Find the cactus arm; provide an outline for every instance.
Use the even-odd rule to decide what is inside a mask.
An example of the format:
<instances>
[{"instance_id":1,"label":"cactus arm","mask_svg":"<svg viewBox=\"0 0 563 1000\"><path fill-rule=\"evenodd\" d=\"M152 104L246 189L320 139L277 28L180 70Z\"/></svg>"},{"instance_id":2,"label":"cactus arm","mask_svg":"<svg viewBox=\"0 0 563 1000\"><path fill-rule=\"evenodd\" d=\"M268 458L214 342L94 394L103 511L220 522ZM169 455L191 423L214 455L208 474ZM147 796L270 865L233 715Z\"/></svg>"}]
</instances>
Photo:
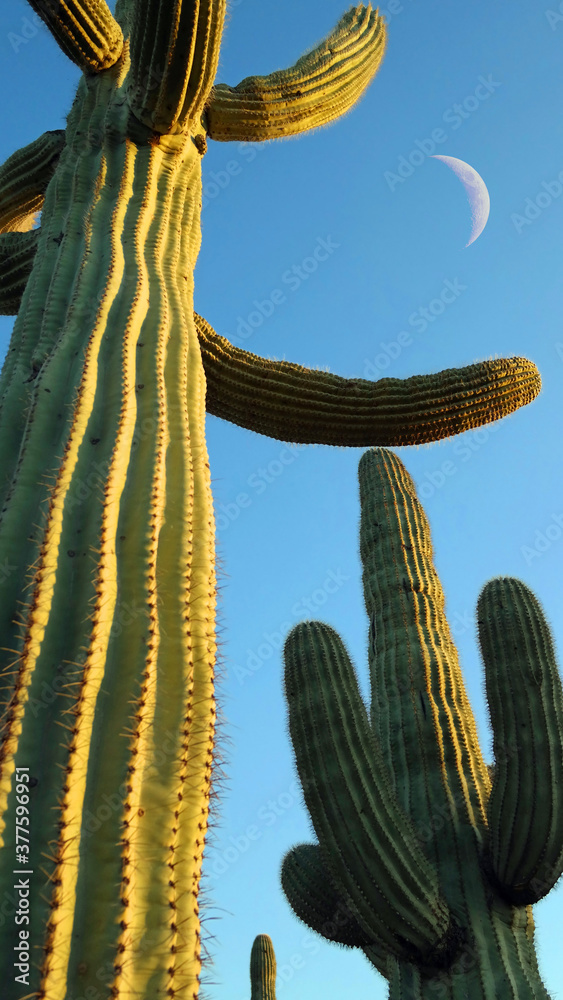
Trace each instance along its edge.
<instances>
[{"instance_id":1,"label":"cactus arm","mask_svg":"<svg viewBox=\"0 0 563 1000\"><path fill-rule=\"evenodd\" d=\"M256 937L251 950L250 967L251 991L251 1000L276 1000L276 973L277 969L275 953L271 939L268 935L262 934Z\"/></svg>"},{"instance_id":2,"label":"cactus arm","mask_svg":"<svg viewBox=\"0 0 563 1000\"><path fill-rule=\"evenodd\" d=\"M351 906L361 926L397 957L417 956L423 965L441 959L451 950L455 933L451 913L439 890L437 876L418 845L413 827L392 793L379 746L373 738L352 665L337 633L321 623L298 624L285 642L285 685L289 716L289 727L298 771L309 813L335 884Z\"/></svg>"},{"instance_id":3,"label":"cactus arm","mask_svg":"<svg viewBox=\"0 0 563 1000\"><path fill-rule=\"evenodd\" d=\"M385 977L388 958L387 951L376 939L362 928L342 896L337 891L322 857L321 847L317 844L301 844L290 850L283 860L281 871L281 882L284 893L296 916L312 930L328 940L349 947L360 947L376 969Z\"/></svg>"},{"instance_id":4,"label":"cactus arm","mask_svg":"<svg viewBox=\"0 0 563 1000\"><path fill-rule=\"evenodd\" d=\"M47 131L31 143L13 153L0 168L0 234L14 231L25 232L32 228L36 214L42 209L46 189L56 167L65 144L65 130Z\"/></svg>"},{"instance_id":5,"label":"cactus arm","mask_svg":"<svg viewBox=\"0 0 563 1000\"><path fill-rule=\"evenodd\" d=\"M36 253L39 235L38 230L23 233L15 232L0 235L0 315L14 315L18 312L23 294L32 268Z\"/></svg>"},{"instance_id":6,"label":"cactus arm","mask_svg":"<svg viewBox=\"0 0 563 1000\"><path fill-rule=\"evenodd\" d=\"M346 379L327 372L308 369L288 362L270 361L233 346L224 338L218 335L204 319L195 314L207 384L206 405L208 412L246 428L284 441L352 446L381 445L408 445L438 440L500 418L533 400L539 391L541 380L535 365L523 358L499 359L427 376L415 376L404 380L385 378L372 382L361 379Z\"/></svg>"},{"instance_id":7,"label":"cactus arm","mask_svg":"<svg viewBox=\"0 0 563 1000\"><path fill-rule=\"evenodd\" d=\"M123 47L123 37L121 28L104 0L29 0L30 5L43 20L65 54L84 71L97 72L110 68L119 58Z\"/></svg>"},{"instance_id":8,"label":"cactus arm","mask_svg":"<svg viewBox=\"0 0 563 1000\"><path fill-rule=\"evenodd\" d=\"M494 736L495 772L489 806L490 846L490 866L502 892L509 901L520 905L535 902L544 897L556 883L563 870L563 694L549 628L536 598L522 582L507 577L489 581L480 595L477 612L479 636L486 673L487 694Z\"/></svg>"},{"instance_id":9,"label":"cactus arm","mask_svg":"<svg viewBox=\"0 0 563 1000\"><path fill-rule=\"evenodd\" d=\"M148 127L161 134L181 132L200 118L212 87L217 68L220 43L226 7L224 0L138 0L130 7L131 53L131 68L128 89L128 102L135 116Z\"/></svg>"},{"instance_id":10,"label":"cactus arm","mask_svg":"<svg viewBox=\"0 0 563 1000\"><path fill-rule=\"evenodd\" d=\"M247 78L234 88L221 84L214 88L206 111L208 136L217 141L247 141L254 142L288 136L326 124L346 113L358 100L379 69L385 52L386 30L384 19L371 9L360 5L346 13L330 36L311 52L302 57L293 67L264 77L256 76Z\"/></svg>"}]
</instances>

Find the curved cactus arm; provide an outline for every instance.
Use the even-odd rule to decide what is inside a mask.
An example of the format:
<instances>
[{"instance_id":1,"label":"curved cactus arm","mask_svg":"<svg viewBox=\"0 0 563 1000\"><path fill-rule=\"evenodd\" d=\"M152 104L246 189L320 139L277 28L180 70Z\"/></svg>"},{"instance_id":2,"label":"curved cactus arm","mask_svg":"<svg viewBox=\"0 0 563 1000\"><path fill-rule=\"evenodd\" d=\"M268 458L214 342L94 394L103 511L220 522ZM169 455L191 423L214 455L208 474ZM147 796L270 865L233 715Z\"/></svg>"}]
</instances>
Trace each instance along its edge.
<instances>
[{"instance_id":1,"label":"curved cactus arm","mask_svg":"<svg viewBox=\"0 0 563 1000\"><path fill-rule=\"evenodd\" d=\"M214 87L207 109L207 128L209 137L218 141L260 141L287 136L327 124L349 111L360 97L375 75L382 61L386 44L386 27L383 18L369 6L360 5L345 14L329 37L311 52L302 57L293 67L264 76L247 77L235 89L223 84Z\"/></svg>"},{"instance_id":2,"label":"curved cactus arm","mask_svg":"<svg viewBox=\"0 0 563 1000\"><path fill-rule=\"evenodd\" d=\"M128 102L134 115L149 128L162 134L183 132L201 117L216 75L221 38L226 8L225 0L137 0L129 7L131 67L128 78Z\"/></svg>"},{"instance_id":3,"label":"curved cactus arm","mask_svg":"<svg viewBox=\"0 0 563 1000\"><path fill-rule=\"evenodd\" d=\"M540 391L541 380L535 365L523 358L499 359L430 375L399 379L383 378L375 382L362 379L346 379L325 371L314 370L286 362L268 360L238 348L216 333L202 317L195 314L195 318L207 383L206 407L208 412L248 429L285 441L348 446L401 446L435 441L499 419L533 400Z\"/></svg>"},{"instance_id":4,"label":"curved cactus arm","mask_svg":"<svg viewBox=\"0 0 563 1000\"><path fill-rule=\"evenodd\" d=\"M479 636L486 673L487 694L494 736L495 772L489 805L490 857L492 872L505 898L518 905L536 902L548 893L563 872L563 693L549 628L535 596L520 580L500 577L489 582L480 594L477 611Z\"/></svg>"},{"instance_id":5,"label":"curved cactus arm","mask_svg":"<svg viewBox=\"0 0 563 1000\"><path fill-rule=\"evenodd\" d=\"M262 934L256 937L251 950L250 967L251 989L251 1000L276 1000L275 986L276 982L276 957L271 939L268 935Z\"/></svg>"},{"instance_id":6,"label":"curved cactus arm","mask_svg":"<svg viewBox=\"0 0 563 1000\"><path fill-rule=\"evenodd\" d=\"M352 665L340 637L330 627L318 622L301 623L290 633L285 645L285 687L289 713L289 727L297 767L306 803L317 837L323 845L334 884L353 909L361 926L398 958L415 957L424 965L439 964L449 958L456 939L456 928L449 909L440 892L437 875L419 847L412 825L392 792L379 745L373 736Z\"/></svg>"},{"instance_id":7,"label":"curved cactus arm","mask_svg":"<svg viewBox=\"0 0 563 1000\"><path fill-rule=\"evenodd\" d=\"M117 61L121 54L123 46L123 37L120 25L113 16L105 0L29 0L30 5L43 20L66 55L84 71L97 72L107 69Z\"/></svg>"},{"instance_id":8,"label":"curved cactus arm","mask_svg":"<svg viewBox=\"0 0 563 1000\"><path fill-rule=\"evenodd\" d=\"M14 231L25 232L32 228L36 214L42 207L47 186L54 172L65 143L65 130L55 130L46 132L29 144L13 153L0 168L0 234Z\"/></svg>"},{"instance_id":9,"label":"curved cactus arm","mask_svg":"<svg viewBox=\"0 0 563 1000\"><path fill-rule=\"evenodd\" d=\"M31 271L37 250L39 235L39 229L23 233L17 232L0 235L0 315L14 315L18 312L25 287Z\"/></svg>"},{"instance_id":10,"label":"curved cactus arm","mask_svg":"<svg viewBox=\"0 0 563 1000\"><path fill-rule=\"evenodd\" d=\"M281 870L281 882L283 891L295 915L312 930L328 940L349 947L360 947L378 971L386 977L388 953L384 947L361 927L349 906L334 886L330 873L323 860L319 844L301 844L291 849L284 858Z\"/></svg>"}]
</instances>

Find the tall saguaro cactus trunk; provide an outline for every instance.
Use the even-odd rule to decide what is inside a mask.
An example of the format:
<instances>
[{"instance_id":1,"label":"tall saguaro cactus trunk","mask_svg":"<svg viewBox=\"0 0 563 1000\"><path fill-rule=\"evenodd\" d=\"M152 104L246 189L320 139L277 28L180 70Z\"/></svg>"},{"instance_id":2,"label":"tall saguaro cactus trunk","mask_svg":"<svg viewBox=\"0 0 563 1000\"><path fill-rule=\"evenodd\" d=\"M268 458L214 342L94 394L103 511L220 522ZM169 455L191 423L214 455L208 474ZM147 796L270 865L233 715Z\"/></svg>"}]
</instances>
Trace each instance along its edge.
<instances>
[{"instance_id":1,"label":"tall saguaro cactus trunk","mask_svg":"<svg viewBox=\"0 0 563 1000\"><path fill-rule=\"evenodd\" d=\"M193 312L193 271L200 242L200 127L148 143L149 129L133 120L125 98L129 64L126 53L113 68L82 81L67 125L65 148L45 201L36 263L24 293L14 339L18 344L3 373L0 439L4 517L0 545L0 561L10 567L9 598L2 601L2 645L13 650L4 678L15 682L14 695L5 707L2 759L3 886L16 864L14 768L27 767L33 782L30 839L30 988L52 999L84 994L89 984L111 983L114 996L196 996L200 966L197 892L207 820L215 715L213 686L215 585L213 512L204 432L205 382ZM13 980L13 949L20 931L12 920L2 951L2 982ZM43 870L48 874L53 891L45 893ZM33 378L41 370L40 391L36 392Z\"/></svg>"},{"instance_id":2,"label":"tall saguaro cactus trunk","mask_svg":"<svg viewBox=\"0 0 563 1000\"><path fill-rule=\"evenodd\" d=\"M193 311L193 271L200 243L201 161L208 138L259 142L329 123L352 106L376 73L385 49L384 21L368 6L351 9L326 41L288 70L213 89L226 0L119 0L115 19L103 0L30 0L61 46L83 71L66 130L46 133L0 166L0 312L18 314L0 382L0 668L3 684L0 760L0 890L4 895L0 974L5 1000L29 996L57 1000L83 996L143 1000L197 997L201 967L198 890L208 817L214 733L215 591L213 516L204 429L205 410L282 440L354 445L419 443L447 436L505 415L533 399L539 390L538 370L524 359L498 360L421 378L367 382L259 358L231 346ZM14 949L19 946L21 977L15 982ZM42 207L41 228L32 230L34 213ZM27 920L13 917L25 898Z\"/></svg>"}]
</instances>

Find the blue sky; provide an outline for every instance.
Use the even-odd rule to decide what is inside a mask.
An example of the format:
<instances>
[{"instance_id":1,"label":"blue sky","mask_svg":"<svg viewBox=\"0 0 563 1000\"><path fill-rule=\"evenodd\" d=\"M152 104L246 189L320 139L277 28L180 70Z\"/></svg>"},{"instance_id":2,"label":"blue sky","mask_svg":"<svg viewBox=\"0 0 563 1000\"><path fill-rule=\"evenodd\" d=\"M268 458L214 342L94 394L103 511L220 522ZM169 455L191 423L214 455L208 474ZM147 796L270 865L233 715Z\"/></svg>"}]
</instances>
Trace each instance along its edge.
<instances>
[{"instance_id":1,"label":"blue sky","mask_svg":"<svg viewBox=\"0 0 563 1000\"><path fill-rule=\"evenodd\" d=\"M468 688L487 756L490 746L481 663L476 644L474 607L483 582L495 575L518 575L537 593L562 648L562 491L560 402L563 392L563 183L563 133L559 124L563 47L563 14L540 4L401 0L389 18L389 45L383 68L357 108L334 126L295 139L253 147L212 143L204 163L203 243L196 273L196 308L223 334L252 351L347 375L408 377L495 356L526 355L540 367L544 386L539 400L500 424L443 443L399 452L418 487L431 523L436 559ZM302 617L320 617L341 631L367 691L366 633L358 549L359 510L356 471L361 449L292 448L209 417L207 434L218 523L221 647L225 676L221 692L226 777L207 866L209 946L216 962L207 975L214 998L247 999L249 950L257 932L271 934L279 963L278 995L288 1000L339 999L344 995L387 997L387 987L359 953L323 943L295 920L278 886L281 857L292 844L310 838L309 822L299 795L287 731L279 647L287 630ZM0 161L45 130L63 127L78 75L22 0L4 0L0 14L0 74L3 97ZM345 8L338 0L288 0L282 5L240 0L232 3L218 80L235 84L248 75L285 67L331 30ZM462 186L442 164L426 156L400 184L388 178L419 149L466 159L482 174L491 195L491 216L482 237L464 250L472 222ZM563 957L557 932L563 906L561 886L535 908L540 965L546 986L555 997L563 979ZM327 260L305 279L288 281L321 240L332 247ZM424 313L449 281L459 292L441 315L426 322ZM0 317L0 351L6 350L13 321ZM437 129L446 138L430 150Z\"/></svg>"}]
</instances>

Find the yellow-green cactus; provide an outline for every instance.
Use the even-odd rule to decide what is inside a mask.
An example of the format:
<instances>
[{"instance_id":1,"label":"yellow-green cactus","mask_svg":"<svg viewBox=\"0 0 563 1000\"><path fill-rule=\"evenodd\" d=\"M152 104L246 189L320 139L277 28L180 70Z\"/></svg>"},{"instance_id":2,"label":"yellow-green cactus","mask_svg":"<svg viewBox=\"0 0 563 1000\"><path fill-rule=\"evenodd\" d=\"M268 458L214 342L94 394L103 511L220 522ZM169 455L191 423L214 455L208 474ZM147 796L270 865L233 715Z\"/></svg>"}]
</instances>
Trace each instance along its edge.
<instances>
[{"instance_id":1,"label":"yellow-green cactus","mask_svg":"<svg viewBox=\"0 0 563 1000\"><path fill-rule=\"evenodd\" d=\"M430 1000L438 996L459 1000L549 1000L535 957L531 903L545 897L563 872L563 693L548 627L536 599L521 581L501 578L487 584L479 599L477 613L494 741L495 763L492 782L480 752L475 725L444 610L444 595L433 564L429 527L412 482L398 457L387 451L366 452L360 463L361 528L360 539L365 600L370 622L368 647L371 683L371 713L366 712L352 665L339 635L320 622L301 623L290 633L285 648L289 724L297 767L318 843L293 847L282 865L282 886L296 915L328 940L360 948L389 983L391 1000Z\"/></svg>"},{"instance_id":2,"label":"yellow-green cactus","mask_svg":"<svg viewBox=\"0 0 563 1000\"><path fill-rule=\"evenodd\" d=\"M0 584L0 668L3 679L0 763L0 888L12 894L14 862L25 855L24 832L16 855L16 819L28 806L32 824L28 993L49 1000L104 993L119 1000L197 997L201 963L198 888L207 827L214 738L215 586L213 513L204 429L205 409L286 440L336 443L414 443L432 440L496 419L530 401L540 389L536 367L522 359L498 361L407 383L350 381L236 352L193 313L193 272L200 244L201 164L207 138L265 140L327 123L350 108L379 68L385 47L385 23L369 5L349 10L328 40L286 72L213 89L226 0L118 0L115 18L103 0L32 0L57 42L83 71L64 131L46 133L0 168L0 310L19 311L0 380L0 564L11 568ZM11 965L19 930L11 923L3 927L0 974L6 1000L22 996ZM19 803L17 789L29 777L29 803ZM39 208L42 226L30 230Z\"/></svg>"}]
</instances>

